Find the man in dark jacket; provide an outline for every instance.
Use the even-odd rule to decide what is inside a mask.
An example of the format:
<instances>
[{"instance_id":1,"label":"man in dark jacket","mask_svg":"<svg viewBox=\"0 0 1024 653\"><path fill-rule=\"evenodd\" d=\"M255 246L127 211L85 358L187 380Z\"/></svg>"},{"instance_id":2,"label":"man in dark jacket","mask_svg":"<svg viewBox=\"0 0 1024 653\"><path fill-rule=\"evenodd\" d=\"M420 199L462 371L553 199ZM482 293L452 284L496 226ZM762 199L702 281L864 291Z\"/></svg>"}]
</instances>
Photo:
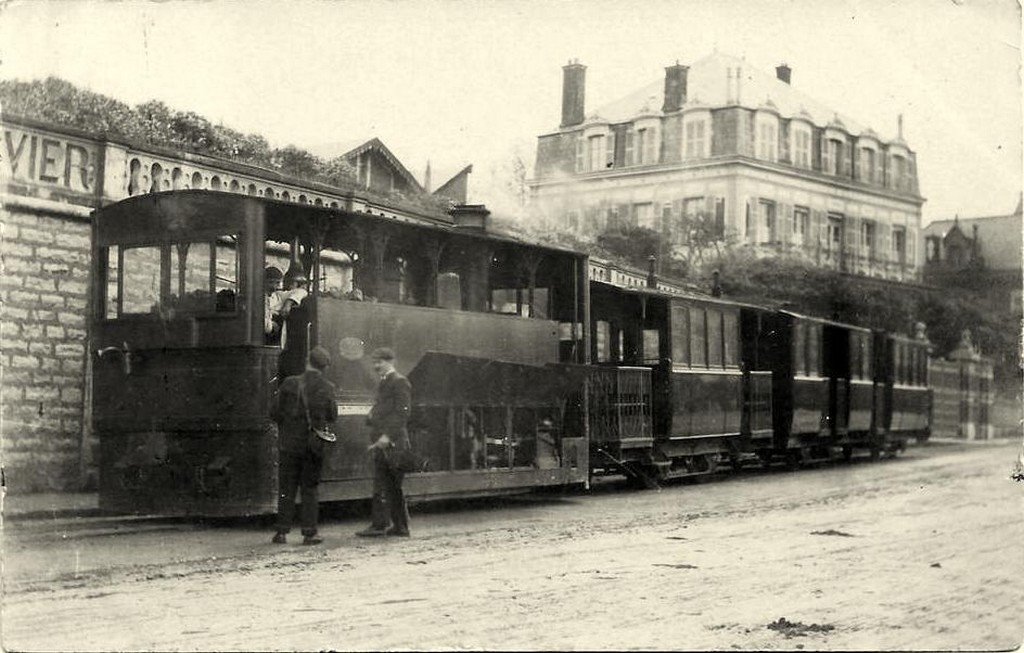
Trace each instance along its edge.
<instances>
[{"instance_id":1,"label":"man in dark jacket","mask_svg":"<svg viewBox=\"0 0 1024 653\"><path fill-rule=\"evenodd\" d=\"M303 545L315 545L323 541L318 536L318 487L326 442L311 435L311 426L320 429L331 426L337 418L337 408L335 400L335 387L322 373L330 364L330 356L325 348L317 346L310 353L306 370L302 375L289 376L282 382L271 407L271 417L279 425L279 486L277 532L273 538L274 543L285 543L294 516L296 490L301 487L301 531L304 537Z\"/></svg>"},{"instance_id":2,"label":"man in dark jacket","mask_svg":"<svg viewBox=\"0 0 1024 653\"><path fill-rule=\"evenodd\" d=\"M411 386L408 380L396 371L394 365L394 352L388 348L378 348L371 355L375 372L380 376L375 403L367 419L374 442L369 448L374 475L371 520L371 526L356 534L366 537L389 535L409 537L408 512L402 488L404 473L393 468L388 462L389 455L398 448L407 449L411 446L406 427L411 407Z\"/></svg>"}]
</instances>

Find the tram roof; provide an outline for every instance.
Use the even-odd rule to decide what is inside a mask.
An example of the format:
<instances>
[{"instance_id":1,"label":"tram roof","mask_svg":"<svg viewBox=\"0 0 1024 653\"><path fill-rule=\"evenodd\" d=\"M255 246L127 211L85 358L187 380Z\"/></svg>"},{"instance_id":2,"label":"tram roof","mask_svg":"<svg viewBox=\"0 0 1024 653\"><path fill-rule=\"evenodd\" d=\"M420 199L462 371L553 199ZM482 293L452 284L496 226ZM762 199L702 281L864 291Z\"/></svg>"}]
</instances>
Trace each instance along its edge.
<instances>
[{"instance_id":1,"label":"tram roof","mask_svg":"<svg viewBox=\"0 0 1024 653\"><path fill-rule=\"evenodd\" d=\"M751 308L761 310L771 310L763 306L731 299L702 294L695 292L673 293L658 289L641 286L621 286L601 280L591 280L596 285L621 292L656 298L661 298L669 300L676 299L714 303L741 308Z\"/></svg>"},{"instance_id":2,"label":"tram roof","mask_svg":"<svg viewBox=\"0 0 1024 653\"><path fill-rule=\"evenodd\" d=\"M809 321L856 331L865 332L872 332L873 330L869 328L851 324L803 314L787 310L780 310L777 312L805 321Z\"/></svg>"},{"instance_id":3,"label":"tram roof","mask_svg":"<svg viewBox=\"0 0 1024 653\"><path fill-rule=\"evenodd\" d=\"M117 207L152 204L177 197L201 197L218 205L224 206L227 210L247 204L255 204L265 206L269 237L285 235L271 231L270 226L287 222L304 221L312 223L316 216L338 217L342 216L368 223L393 225L400 228L457 236L477 240L498 242L578 257L587 257L586 253L562 247L528 241L506 234L469 227L461 227L453 223L424 217L402 219L366 212L308 204L300 204L288 201L226 192L195 189L185 189L134 196L100 208L93 212L101 214Z\"/></svg>"}]
</instances>

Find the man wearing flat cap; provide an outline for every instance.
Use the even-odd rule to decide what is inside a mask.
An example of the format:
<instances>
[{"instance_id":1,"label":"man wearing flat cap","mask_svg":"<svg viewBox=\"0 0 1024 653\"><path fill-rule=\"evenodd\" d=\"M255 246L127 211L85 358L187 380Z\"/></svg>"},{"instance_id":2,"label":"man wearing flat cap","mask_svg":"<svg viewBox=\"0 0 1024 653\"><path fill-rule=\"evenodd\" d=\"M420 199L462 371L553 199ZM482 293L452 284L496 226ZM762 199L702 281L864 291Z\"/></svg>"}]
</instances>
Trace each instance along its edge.
<instances>
[{"instance_id":1,"label":"man wearing flat cap","mask_svg":"<svg viewBox=\"0 0 1024 653\"><path fill-rule=\"evenodd\" d=\"M301 531L304 537L303 545L318 545L322 540L318 535L318 486L327 442L311 435L311 429L323 429L332 425L338 416L335 398L335 387L324 375L324 371L331 363L330 355L324 347L318 346L310 351L305 373L285 378L274 398L270 413L279 428L279 462L278 515L273 543L284 544L291 528L295 510L296 491L301 490Z\"/></svg>"},{"instance_id":2,"label":"man wearing flat cap","mask_svg":"<svg viewBox=\"0 0 1024 653\"><path fill-rule=\"evenodd\" d=\"M411 448L406 426L411 408L411 383L395 370L395 354L390 348L377 348L371 355L374 370L380 377L375 403L367 419L374 442L370 447L371 462L374 474L373 493L371 508L371 526L357 534L365 537L390 536L409 537L409 518L402 485L405 474L388 464L388 455L396 448Z\"/></svg>"}]
</instances>

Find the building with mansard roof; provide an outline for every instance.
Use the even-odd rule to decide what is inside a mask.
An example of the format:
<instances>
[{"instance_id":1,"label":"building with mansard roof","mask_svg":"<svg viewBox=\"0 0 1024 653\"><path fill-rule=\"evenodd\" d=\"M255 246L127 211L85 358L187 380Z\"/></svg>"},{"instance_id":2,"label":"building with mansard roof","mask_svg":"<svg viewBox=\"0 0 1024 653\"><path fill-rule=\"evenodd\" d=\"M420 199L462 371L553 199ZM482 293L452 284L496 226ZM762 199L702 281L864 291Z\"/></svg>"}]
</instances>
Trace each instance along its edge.
<instances>
[{"instance_id":1,"label":"building with mansard roof","mask_svg":"<svg viewBox=\"0 0 1024 653\"><path fill-rule=\"evenodd\" d=\"M1014 212L1000 215L975 217L958 217L933 221L923 230L925 249L924 280L930 284L942 287L962 287L973 288L985 296L989 303L998 309L1019 316L1022 310L1022 234L1024 230L1024 218L1022 214L1022 202L1020 197Z\"/></svg>"},{"instance_id":2,"label":"building with mansard roof","mask_svg":"<svg viewBox=\"0 0 1024 653\"><path fill-rule=\"evenodd\" d=\"M571 231L585 239L613 226L641 225L662 232L679 252L687 251L698 236L705 242L750 244L762 254L790 253L840 271L902 281L921 279L921 207L925 199L919 195L915 153L902 137L902 116L894 133L877 131L806 96L792 85L792 69L783 63L770 75L740 59L716 52L689 65L668 65L664 77L590 113L585 112L585 66L574 61L563 67L562 118L558 128L539 136L534 177L530 182L532 208L548 227Z\"/></svg>"}]
</instances>

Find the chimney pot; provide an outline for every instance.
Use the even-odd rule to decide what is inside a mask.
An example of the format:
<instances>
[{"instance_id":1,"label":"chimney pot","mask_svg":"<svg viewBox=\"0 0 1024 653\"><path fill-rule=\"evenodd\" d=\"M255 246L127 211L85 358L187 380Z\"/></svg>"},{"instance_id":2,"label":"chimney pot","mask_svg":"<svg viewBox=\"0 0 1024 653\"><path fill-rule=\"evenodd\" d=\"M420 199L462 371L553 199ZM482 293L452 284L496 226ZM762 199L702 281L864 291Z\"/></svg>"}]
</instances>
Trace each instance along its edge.
<instances>
[{"instance_id":1,"label":"chimney pot","mask_svg":"<svg viewBox=\"0 0 1024 653\"><path fill-rule=\"evenodd\" d=\"M776 69L777 78L787 84L791 84L791 75L792 71L790 67L785 63L781 63Z\"/></svg>"}]
</instances>

